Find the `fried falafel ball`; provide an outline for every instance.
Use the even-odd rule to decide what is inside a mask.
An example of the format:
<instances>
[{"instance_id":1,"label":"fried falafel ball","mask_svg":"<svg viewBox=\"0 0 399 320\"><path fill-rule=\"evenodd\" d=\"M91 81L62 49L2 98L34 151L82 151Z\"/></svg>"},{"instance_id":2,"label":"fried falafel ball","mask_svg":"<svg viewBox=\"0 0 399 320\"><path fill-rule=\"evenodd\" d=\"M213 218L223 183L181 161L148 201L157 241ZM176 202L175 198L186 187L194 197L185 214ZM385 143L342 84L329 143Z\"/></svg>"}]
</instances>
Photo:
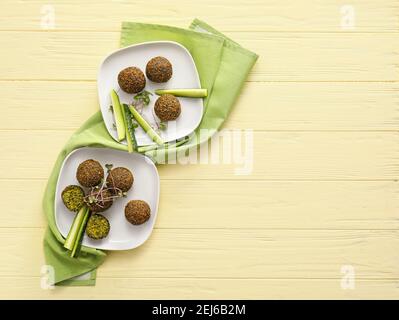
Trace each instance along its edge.
<instances>
[{"instance_id":1,"label":"fried falafel ball","mask_svg":"<svg viewBox=\"0 0 399 320\"><path fill-rule=\"evenodd\" d=\"M134 180L134 178L132 172L126 168L122 167L119 167L112 169L109 173L106 180L107 184L110 188L113 188L120 189L121 192L126 192L132 187Z\"/></svg>"},{"instance_id":2,"label":"fried falafel ball","mask_svg":"<svg viewBox=\"0 0 399 320\"><path fill-rule=\"evenodd\" d=\"M176 120L179 116L181 112L181 106L179 100L174 96L170 94L164 94L159 97L155 103L154 109L155 113L160 120L163 121L171 121Z\"/></svg>"},{"instance_id":3,"label":"fried falafel ball","mask_svg":"<svg viewBox=\"0 0 399 320\"><path fill-rule=\"evenodd\" d=\"M84 204L84 198L85 194L83 189L80 186L76 185L68 185L62 192L61 197L64 204L67 208L69 210L76 213L81 209Z\"/></svg>"},{"instance_id":4,"label":"fried falafel ball","mask_svg":"<svg viewBox=\"0 0 399 320\"><path fill-rule=\"evenodd\" d=\"M144 88L146 84L146 80L144 74L139 68L135 67L128 67L124 69L118 74L118 83L121 89L127 93L132 94L141 92Z\"/></svg>"},{"instance_id":5,"label":"fried falafel ball","mask_svg":"<svg viewBox=\"0 0 399 320\"><path fill-rule=\"evenodd\" d=\"M78 181L82 186L87 187L93 187L99 185L104 177L104 170L100 163L98 161L91 159L90 159L83 162L79 165L77 170L76 177Z\"/></svg>"},{"instance_id":6,"label":"fried falafel ball","mask_svg":"<svg viewBox=\"0 0 399 320\"><path fill-rule=\"evenodd\" d=\"M132 200L127 203L127 204L125 208L125 215L126 219L132 224L135 225L139 225L149 220L151 213L150 207L149 206L145 201L141 200Z\"/></svg>"},{"instance_id":7,"label":"fried falafel ball","mask_svg":"<svg viewBox=\"0 0 399 320\"><path fill-rule=\"evenodd\" d=\"M92 214L87 223L86 230L86 235L92 239L97 240L105 238L109 233L110 229L110 225L108 219L103 216L99 214Z\"/></svg>"},{"instance_id":8,"label":"fried falafel ball","mask_svg":"<svg viewBox=\"0 0 399 320\"><path fill-rule=\"evenodd\" d=\"M95 190L91 192L87 202L86 203L89 208L93 213L102 212L110 208L113 203L113 194L107 189L103 189L101 190Z\"/></svg>"},{"instance_id":9,"label":"fried falafel ball","mask_svg":"<svg viewBox=\"0 0 399 320\"><path fill-rule=\"evenodd\" d=\"M169 60L163 57L159 56L153 58L147 63L146 68L146 74L149 80L150 80L157 83L163 83L168 81L172 77L173 71L172 65Z\"/></svg>"}]
</instances>

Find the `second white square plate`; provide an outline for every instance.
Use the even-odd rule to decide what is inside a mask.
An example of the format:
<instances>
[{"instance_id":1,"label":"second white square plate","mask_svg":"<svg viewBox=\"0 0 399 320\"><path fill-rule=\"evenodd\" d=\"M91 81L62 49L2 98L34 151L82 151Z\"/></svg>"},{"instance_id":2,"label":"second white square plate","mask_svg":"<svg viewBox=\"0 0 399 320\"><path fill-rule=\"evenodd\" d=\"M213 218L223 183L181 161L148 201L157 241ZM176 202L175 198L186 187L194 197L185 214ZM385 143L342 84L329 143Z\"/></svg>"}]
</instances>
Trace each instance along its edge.
<instances>
[{"instance_id":1,"label":"second white square plate","mask_svg":"<svg viewBox=\"0 0 399 320\"><path fill-rule=\"evenodd\" d=\"M79 185L76 176L76 171L80 163L88 159L93 159L99 161L103 167L106 177L106 171L105 164L112 164L114 168L119 167L124 167L128 169L133 173L134 181L132 188L128 192L126 198L122 198L116 199L111 207L102 213L109 221L110 225L110 232L106 238L99 240L95 240L91 239L85 235L83 241L83 245L90 247L106 250L123 250L132 249L139 246L147 240L153 229L157 215L160 186L159 177L157 169L153 162L149 158L137 153L129 153L112 149L102 148L95 148L85 147L74 151L65 159L61 169L57 184L55 198L55 215L57 228L65 239L75 217L75 213L69 211L62 202L61 194L65 187L69 185ZM143 224L138 226L130 224L126 219L124 213L125 206L129 200L144 200L149 204L151 211L151 216L149 220Z\"/></svg>"}]
</instances>

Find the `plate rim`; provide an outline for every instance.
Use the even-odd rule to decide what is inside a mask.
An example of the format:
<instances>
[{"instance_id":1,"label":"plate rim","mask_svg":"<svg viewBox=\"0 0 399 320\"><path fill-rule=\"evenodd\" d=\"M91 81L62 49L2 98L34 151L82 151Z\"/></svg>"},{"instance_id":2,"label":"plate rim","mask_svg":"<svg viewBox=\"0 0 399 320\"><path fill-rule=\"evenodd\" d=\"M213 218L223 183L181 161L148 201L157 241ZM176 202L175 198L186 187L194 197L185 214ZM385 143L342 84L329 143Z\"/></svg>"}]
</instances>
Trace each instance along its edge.
<instances>
[{"instance_id":1,"label":"plate rim","mask_svg":"<svg viewBox=\"0 0 399 320\"><path fill-rule=\"evenodd\" d=\"M150 237L155 227L156 219L158 215L159 204L160 194L160 178L159 173L155 164L151 159L152 158L137 152L133 153L137 155L143 157L144 161L149 164L155 169L157 186L157 194L155 212L155 216L154 223L151 229L151 231L145 239L137 245L133 247L111 248L101 248L94 246L88 245L84 245L85 247L92 248L99 250L112 251L122 251L131 250L139 247L145 243ZM124 152L123 150L113 149L115 148L97 147L84 146L79 148L75 149L67 155L61 165L57 179L54 197L54 216L56 227L61 236L65 241L65 237L63 236L59 226L57 218L57 199L56 195L58 194L59 188L59 183L62 169L63 169L65 164L72 155L77 152L83 149L101 149L115 151ZM125 153L129 154L128 152Z\"/></svg>"},{"instance_id":2,"label":"plate rim","mask_svg":"<svg viewBox=\"0 0 399 320\"><path fill-rule=\"evenodd\" d=\"M115 54L136 47L144 46L154 44L171 44L181 48L186 52L194 66L195 72L196 81L201 89L202 86L197 67L193 58L191 54L187 48L181 44L175 41L167 40L158 40L154 41L150 41L138 43L123 47L115 50L106 55L101 62L98 68L96 85L97 83L97 93L99 105L104 124L106 123L103 112L101 104L100 97L99 78L101 73L102 68L107 59L108 59ZM202 111L201 115L194 128L189 134L193 133L197 129L201 123L204 115L204 109L205 111L204 102L202 98L200 98ZM117 138L112 135L107 125L105 125L108 133L117 143L124 145L128 144L124 141L118 141ZM178 138L166 141L163 142L168 142L176 140L181 138L186 135L182 135L184 136ZM153 141L150 145L155 143Z\"/></svg>"}]
</instances>

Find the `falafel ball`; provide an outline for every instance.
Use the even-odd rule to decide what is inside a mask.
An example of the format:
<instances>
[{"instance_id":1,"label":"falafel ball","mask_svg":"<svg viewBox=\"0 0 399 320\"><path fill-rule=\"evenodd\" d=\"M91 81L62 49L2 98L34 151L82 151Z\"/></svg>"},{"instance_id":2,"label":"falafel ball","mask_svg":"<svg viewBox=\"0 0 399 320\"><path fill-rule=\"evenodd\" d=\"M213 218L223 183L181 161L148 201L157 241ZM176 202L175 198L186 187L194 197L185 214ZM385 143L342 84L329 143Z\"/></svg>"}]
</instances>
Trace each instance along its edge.
<instances>
[{"instance_id":1,"label":"falafel ball","mask_svg":"<svg viewBox=\"0 0 399 320\"><path fill-rule=\"evenodd\" d=\"M112 188L116 188L123 192L127 192L132 186L134 179L132 172L126 168L122 167L119 167L112 169L109 173L106 180L108 186Z\"/></svg>"},{"instance_id":2,"label":"falafel ball","mask_svg":"<svg viewBox=\"0 0 399 320\"><path fill-rule=\"evenodd\" d=\"M102 212L110 208L113 203L112 193L107 189L104 189L100 190L95 190L90 193L89 199L86 203L89 208L93 213ZM94 198L96 200L90 200L90 198Z\"/></svg>"},{"instance_id":3,"label":"falafel ball","mask_svg":"<svg viewBox=\"0 0 399 320\"><path fill-rule=\"evenodd\" d=\"M124 69L118 74L118 83L121 89L127 93L132 94L141 92L144 88L146 84L146 80L144 74L139 68L135 67L128 67Z\"/></svg>"},{"instance_id":4,"label":"falafel ball","mask_svg":"<svg viewBox=\"0 0 399 320\"><path fill-rule=\"evenodd\" d=\"M104 177L104 170L100 163L98 161L91 159L90 159L83 162L79 165L77 170L76 177L78 181L82 186L87 187L93 187L99 185Z\"/></svg>"},{"instance_id":5,"label":"falafel ball","mask_svg":"<svg viewBox=\"0 0 399 320\"><path fill-rule=\"evenodd\" d=\"M108 219L103 216L99 214L92 214L87 223L86 230L86 235L92 239L93 239L97 240L105 238L109 233L110 229L110 225Z\"/></svg>"},{"instance_id":6,"label":"falafel ball","mask_svg":"<svg viewBox=\"0 0 399 320\"><path fill-rule=\"evenodd\" d=\"M77 212L81 209L84 204L84 198L85 194L83 189L80 186L76 185L68 185L62 192L61 197L65 206L67 207L67 209L73 212Z\"/></svg>"},{"instance_id":7,"label":"falafel ball","mask_svg":"<svg viewBox=\"0 0 399 320\"><path fill-rule=\"evenodd\" d=\"M171 121L176 120L179 116L181 112L181 106L179 100L174 96L170 94L164 94L159 97L155 103L154 109L155 113L161 121Z\"/></svg>"},{"instance_id":8,"label":"falafel ball","mask_svg":"<svg viewBox=\"0 0 399 320\"><path fill-rule=\"evenodd\" d=\"M149 206L145 201L141 200L132 200L127 203L127 204L125 208L125 216L128 221L132 224L134 225L138 225L142 224L147 221L150 217L150 213L151 211Z\"/></svg>"},{"instance_id":9,"label":"falafel ball","mask_svg":"<svg viewBox=\"0 0 399 320\"><path fill-rule=\"evenodd\" d=\"M172 76L173 72L172 65L169 60L163 57L159 56L153 58L147 63L146 68L146 74L149 80L150 80L157 83L163 83L168 81Z\"/></svg>"}]
</instances>

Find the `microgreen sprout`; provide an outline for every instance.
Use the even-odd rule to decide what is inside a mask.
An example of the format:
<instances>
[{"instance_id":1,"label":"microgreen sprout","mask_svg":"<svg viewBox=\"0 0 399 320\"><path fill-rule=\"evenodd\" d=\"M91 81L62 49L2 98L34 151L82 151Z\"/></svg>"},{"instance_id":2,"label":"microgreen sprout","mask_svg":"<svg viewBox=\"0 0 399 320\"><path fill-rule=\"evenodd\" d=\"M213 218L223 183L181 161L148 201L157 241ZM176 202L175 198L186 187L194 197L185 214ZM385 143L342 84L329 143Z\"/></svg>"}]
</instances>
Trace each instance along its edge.
<instances>
[{"instance_id":1,"label":"microgreen sprout","mask_svg":"<svg viewBox=\"0 0 399 320\"><path fill-rule=\"evenodd\" d=\"M159 129L161 130L165 130L167 127L167 123L166 122L162 122L162 120L159 124Z\"/></svg>"},{"instance_id":2,"label":"microgreen sprout","mask_svg":"<svg viewBox=\"0 0 399 320\"><path fill-rule=\"evenodd\" d=\"M145 90L137 94L133 97L133 100L132 105L137 109L140 114L142 114L144 107L148 106L150 102L150 95L152 95L152 93L148 91Z\"/></svg>"}]
</instances>

